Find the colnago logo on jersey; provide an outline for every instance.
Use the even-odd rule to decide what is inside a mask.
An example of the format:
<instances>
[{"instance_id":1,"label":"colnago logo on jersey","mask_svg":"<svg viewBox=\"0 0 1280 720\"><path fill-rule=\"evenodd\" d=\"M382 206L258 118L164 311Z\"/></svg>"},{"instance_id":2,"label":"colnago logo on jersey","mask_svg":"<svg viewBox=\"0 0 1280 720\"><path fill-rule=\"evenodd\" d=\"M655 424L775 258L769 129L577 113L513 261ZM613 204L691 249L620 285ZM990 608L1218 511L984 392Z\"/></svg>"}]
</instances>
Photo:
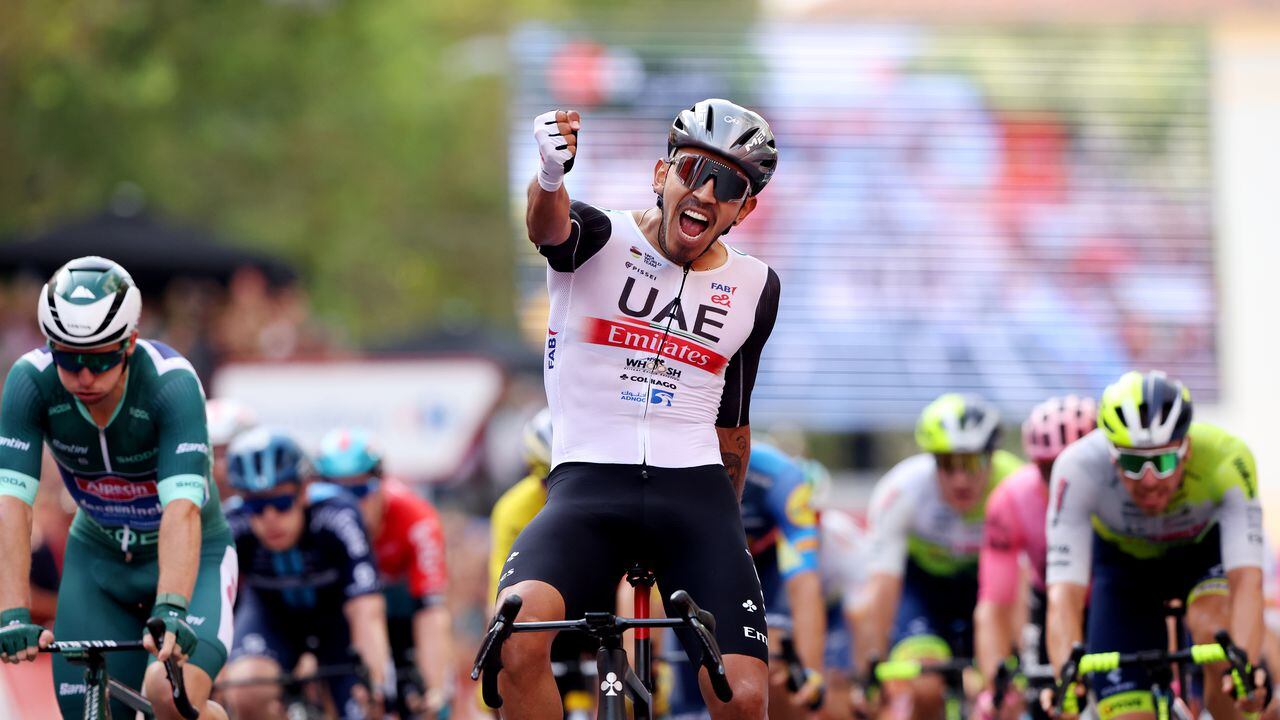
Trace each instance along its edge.
<instances>
[{"instance_id":1,"label":"colnago logo on jersey","mask_svg":"<svg viewBox=\"0 0 1280 720\"><path fill-rule=\"evenodd\" d=\"M103 500L129 502L140 498L158 495L157 484L153 481L148 480L135 482L112 476L92 479L77 477L75 481L80 490L85 493L99 498Z\"/></svg>"}]
</instances>

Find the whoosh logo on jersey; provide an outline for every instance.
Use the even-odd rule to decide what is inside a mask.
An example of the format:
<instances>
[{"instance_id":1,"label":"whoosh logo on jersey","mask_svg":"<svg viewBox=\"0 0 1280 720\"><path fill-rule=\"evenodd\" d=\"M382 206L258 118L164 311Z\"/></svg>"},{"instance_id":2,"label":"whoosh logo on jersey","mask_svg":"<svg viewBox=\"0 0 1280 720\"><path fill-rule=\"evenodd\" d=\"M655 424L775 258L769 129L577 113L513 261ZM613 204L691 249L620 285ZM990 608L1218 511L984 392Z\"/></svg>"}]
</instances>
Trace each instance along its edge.
<instances>
[{"instance_id":1,"label":"whoosh logo on jersey","mask_svg":"<svg viewBox=\"0 0 1280 720\"><path fill-rule=\"evenodd\" d=\"M587 318L584 339L589 343L662 354L663 359L678 361L707 371L714 374L719 373L727 364L727 359L714 351L690 340L663 332L643 324L620 320L616 321L599 318Z\"/></svg>"},{"instance_id":2,"label":"whoosh logo on jersey","mask_svg":"<svg viewBox=\"0 0 1280 720\"><path fill-rule=\"evenodd\" d=\"M116 477L108 477L93 479L80 478L76 477L76 482L79 489L83 492L107 501L120 502L127 502L146 497L158 495L156 481L129 481Z\"/></svg>"}]
</instances>

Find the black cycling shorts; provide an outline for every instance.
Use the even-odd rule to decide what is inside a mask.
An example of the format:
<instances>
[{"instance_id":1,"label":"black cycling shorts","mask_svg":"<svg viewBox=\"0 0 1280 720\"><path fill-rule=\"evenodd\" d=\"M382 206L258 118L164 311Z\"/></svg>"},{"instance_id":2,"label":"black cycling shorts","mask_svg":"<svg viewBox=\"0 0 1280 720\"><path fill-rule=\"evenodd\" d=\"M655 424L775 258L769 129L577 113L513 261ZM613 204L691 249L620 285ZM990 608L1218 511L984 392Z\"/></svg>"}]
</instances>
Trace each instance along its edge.
<instances>
[{"instance_id":1,"label":"black cycling shorts","mask_svg":"<svg viewBox=\"0 0 1280 720\"><path fill-rule=\"evenodd\" d=\"M680 588L687 591L698 605L715 615L717 641L723 654L745 654L767 662L767 632L761 588L746 542L737 499L724 466L714 465L684 468L659 468L634 465L563 463L550 472L546 505L517 538L501 574L498 591L522 581L541 580L556 588L564 598L567 618L581 618L586 611L615 611L617 585L629 568L638 563L653 570L664 599ZM699 662L700 650L681 632L681 640L694 663Z\"/></svg>"}]
</instances>

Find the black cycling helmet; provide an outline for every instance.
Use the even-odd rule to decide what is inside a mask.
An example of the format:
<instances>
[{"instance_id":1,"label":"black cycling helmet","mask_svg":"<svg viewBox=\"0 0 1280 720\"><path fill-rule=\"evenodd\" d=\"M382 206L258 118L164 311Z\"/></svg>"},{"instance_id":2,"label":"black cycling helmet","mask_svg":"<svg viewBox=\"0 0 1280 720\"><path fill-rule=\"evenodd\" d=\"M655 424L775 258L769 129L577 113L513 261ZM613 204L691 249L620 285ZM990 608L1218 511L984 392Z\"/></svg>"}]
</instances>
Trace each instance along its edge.
<instances>
[{"instance_id":1,"label":"black cycling helmet","mask_svg":"<svg viewBox=\"0 0 1280 720\"><path fill-rule=\"evenodd\" d=\"M777 151L774 136L765 120L756 113L725 99L711 98L699 102L690 108L681 111L673 121L668 138L668 158L679 148L688 147L701 148L726 158L745 173L751 185L751 194L756 195L766 186L775 170L777 162Z\"/></svg>"}]
</instances>

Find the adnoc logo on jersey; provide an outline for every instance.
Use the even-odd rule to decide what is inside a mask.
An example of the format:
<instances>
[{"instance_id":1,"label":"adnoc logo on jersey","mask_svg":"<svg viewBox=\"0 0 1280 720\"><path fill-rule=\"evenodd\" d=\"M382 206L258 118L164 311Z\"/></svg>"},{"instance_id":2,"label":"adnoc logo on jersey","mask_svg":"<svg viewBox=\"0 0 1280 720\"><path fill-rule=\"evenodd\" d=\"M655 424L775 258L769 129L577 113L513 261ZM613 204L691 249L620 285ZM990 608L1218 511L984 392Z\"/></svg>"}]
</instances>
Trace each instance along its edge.
<instances>
[{"instance_id":1,"label":"adnoc logo on jersey","mask_svg":"<svg viewBox=\"0 0 1280 720\"><path fill-rule=\"evenodd\" d=\"M93 479L77 477L76 482L79 489L86 494L92 495L106 501L117 502L129 502L140 498L157 495L157 485L155 481L141 481L135 482L116 477L108 477Z\"/></svg>"},{"instance_id":2,"label":"adnoc logo on jersey","mask_svg":"<svg viewBox=\"0 0 1280 720\"><path fill-rule=\"evenodd\" d=\"M640 324L622 320L616 321L599 318L587 318L584 339L589 343L642 351L659 354L666 360L674 360L718 374L727 364L727 358L704 346L687 339Z\"/></svg>"},{"instance_id":3,"label":"adnoc logo on jersey","mask_svg":"<svg viewBox=\"0 0 1280 720\"><path fill-rule=\"evenodd\" d=\"M672 407L675 394L673 391L657 388L651 388L649 400L650 404L655 404L667 407Z\"/></svg>"},{"instance_id":4,"label":"adnoc logo on jersey","mask_svg":"<svg viewBox=\"0 0 1280 720\"><path fill-rule=\"evenodd\" d=\"M638 402L642 403L645 402L645 394L642 392L638 392L625 390L620 393L620 400L631 402Z\"/></svg>"}]
</instances>

